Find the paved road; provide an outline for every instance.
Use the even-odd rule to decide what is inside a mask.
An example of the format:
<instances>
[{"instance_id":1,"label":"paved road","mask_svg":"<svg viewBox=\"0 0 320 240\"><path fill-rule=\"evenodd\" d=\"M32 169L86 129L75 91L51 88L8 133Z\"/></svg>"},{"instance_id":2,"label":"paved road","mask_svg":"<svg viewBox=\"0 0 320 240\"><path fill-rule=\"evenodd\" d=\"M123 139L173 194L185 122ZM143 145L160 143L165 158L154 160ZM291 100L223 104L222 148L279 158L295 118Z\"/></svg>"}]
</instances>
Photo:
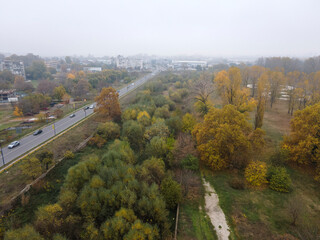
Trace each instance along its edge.
<instances>
[{"instance_id":1,"label":"paved road","mask_svg":"<svg viewBox=\"0 0 320 240\"><path fill-rule=\"evenodd\" d=\"M5 164L9 163L15 159L22 155L51 138L57 134L65 130L84 118L89 115L93 113L93 109L89 109L85 111L81 109L75 112L75 117L71 118L68 116L54 123L55 129L55 133L52 126L52 125L42 128L43 132L36 136L30 135L26 136L19 140L20 145L12 149L8 149L8 146L4 146L2 150L3 150L4 160ZM160 72L157 70L139 79L123 88L118 91L120 97L140 86L146 82ZM0 167L3 166L3 160L0 155L1 160L0 163Z\"/></svg>"}]
</instances>

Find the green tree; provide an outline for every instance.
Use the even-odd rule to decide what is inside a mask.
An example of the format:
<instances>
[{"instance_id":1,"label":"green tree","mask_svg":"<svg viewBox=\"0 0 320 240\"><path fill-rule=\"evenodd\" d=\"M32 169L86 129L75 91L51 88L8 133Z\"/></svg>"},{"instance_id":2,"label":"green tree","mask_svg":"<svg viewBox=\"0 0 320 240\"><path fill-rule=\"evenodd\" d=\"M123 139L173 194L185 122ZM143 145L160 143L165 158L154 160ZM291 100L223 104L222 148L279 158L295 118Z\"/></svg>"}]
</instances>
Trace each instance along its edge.
<instances>
[{"instance_id":1,"label":"green tree","mask_svg":"<svg viewBox=\"0 0 320 240\"><path fill-rule=\"evenodd\" d=\"M194 156L190 154L188 154L181 162L181 164L184 169L188 169L194 171L198 171L199 169L199 162L198 158L197 158Z\"/></svg>"},{"instance_id":2,"label":"green tree","mask_svg":"<svg viewBox=\"0 0 320 240\"><path fill-rule=\"evenodd\" d=\"M154 183L160 184L165 175L165 164L163 160L159 158L151 157L151 158L144 161L141 166L139 170L139 175L142 180L150 184Z\"/></svg>"},{"instance_id":3,"label":"green tree","mask_svg":"<svg viewBox=\"0 0 320 240\"><path fill-rule=\"evenodd\" d=\"M144 143L144 139L143 138L144 134L142 126L137 122L132 120L128 121L127 121L123 124L122 135L123 137L127 138L130 145L134 150L139 151L142 149Z\"/></svg>"},{"instance_id":4,"label":"green tree","mask_svg":"<svg viewBox=\"0 0 320 240\"><path fill-rule=\"evenodd\" d=\"M188 113L187 113L183 116L182 121L182 130L185 132L191 133L193 129L196 124L196 120L193 116L192 114Z\"/></svg>"},{"instance_id":5,"label":"green tree","mask_svg":"<svg viewBox=\"0 0 320 240\"><path fill-rule=\"evenodd\" d=\"M22 228L6 231L4 239L7 240L16 240L20 239L37 240L42 240L46 239L44 238L37 232L35 230L31 225L27 225Z\"/></svg>"},{"instance_id":6,"label":"green tree","mask_svg":"<svg viewBox=\"0 0 320 240\"><path fill-rule=\"evenodd\" d=\"M120 137L120 129L119 125L111 121L108 121L108 122L100 124L99 125L97 129L97 134L104 138L107 141L113 140Z\"/></svg>"},{"instance_id":7,"label":"green tree","mask_svg":"<svg viewBox=\"0 0 320 240\"><path fill-rule=\"evenodd\" d=\"M158 136L154 136L146 146L146 150L145 151L147 156L151 157L151 156L160 158L164 158L168 152L168 150L169 150L166 142L165 139L162 138Z\"/></svg>"},{"instance_id":8,"label":"green tree","mask_svg":"<svg viewBox=\"0 0 320 240\"><path fill-rule=\"evenodd\" d=\"M170 177L166 177L161 183L161 192L166 202L166 206L170 209L174 209L177 205L181 201L182 197L181 187L180 184L175 181Z\"/></svg>"}]
</instances>

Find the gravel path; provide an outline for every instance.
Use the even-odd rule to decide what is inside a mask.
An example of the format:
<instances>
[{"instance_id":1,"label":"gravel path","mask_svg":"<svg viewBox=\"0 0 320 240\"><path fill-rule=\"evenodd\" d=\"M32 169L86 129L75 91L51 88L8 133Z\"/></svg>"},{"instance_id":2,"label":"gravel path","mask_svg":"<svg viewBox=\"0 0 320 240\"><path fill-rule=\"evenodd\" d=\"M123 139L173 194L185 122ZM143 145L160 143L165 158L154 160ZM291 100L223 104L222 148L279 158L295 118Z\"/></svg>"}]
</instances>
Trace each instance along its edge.
<instances>
[{"instance_id":1,"label":"gravel path","mask_svg":"<svg viewBox=\"0 0 320 240\"><path fill-rule=\"evenodd\" d=\"M205 205L206 211L211 220L212 224L214 227L216 231L219 240L228 240L229 234L230 234L229 230L229 226L227 224L225 216L222 210L219 205L219 199L213 187L207 182L203 179L204 184L206 192L205 199Z\"/></svg>"}]
</instances>

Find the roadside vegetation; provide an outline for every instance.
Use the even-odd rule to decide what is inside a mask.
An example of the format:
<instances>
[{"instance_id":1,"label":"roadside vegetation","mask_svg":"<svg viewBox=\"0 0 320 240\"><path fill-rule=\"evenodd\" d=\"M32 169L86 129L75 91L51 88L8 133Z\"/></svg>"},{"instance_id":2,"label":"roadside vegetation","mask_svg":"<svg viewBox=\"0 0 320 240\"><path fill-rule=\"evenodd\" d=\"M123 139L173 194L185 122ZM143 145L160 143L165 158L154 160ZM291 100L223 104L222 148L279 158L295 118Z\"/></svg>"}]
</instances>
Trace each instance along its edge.
<instances>
[{"instance_id":1,"label":"roadside vegetation","mask_svg":"<svg viewBox=\"0 0 320 240\"><path fill-rule=\"evenodd\" d=\"M262 66L228 67L220 71L170 72L164 73L145 85L144 89L133 95L127 97L121 106L114 88L103 88L96 99L98 103L96 121L85 137L91 136L87 147L73 154L60 149L52 151L54 159L57 151L65 157L42 182L38 190L32 189L18 201L17 205L2 223L2 233L5 239L13 239L24 234L28 236L34 235L39 239L168 239L174 238L176 210L179 205L178 239L218 239L216 232L206 212L204 201L205 192L202 181L202 177L212 185L219 197L219 202L230 228L230 239L319 239L320 214L319 175L319 123L320 106L318 102L320 80L318 72L306 74L279 68L266 68ZM43 172L54 162L50 160L50 149L44 148L42 154L34 154ZM28 176L29 181L34 177Z\"/></svg>"}]
</instances>

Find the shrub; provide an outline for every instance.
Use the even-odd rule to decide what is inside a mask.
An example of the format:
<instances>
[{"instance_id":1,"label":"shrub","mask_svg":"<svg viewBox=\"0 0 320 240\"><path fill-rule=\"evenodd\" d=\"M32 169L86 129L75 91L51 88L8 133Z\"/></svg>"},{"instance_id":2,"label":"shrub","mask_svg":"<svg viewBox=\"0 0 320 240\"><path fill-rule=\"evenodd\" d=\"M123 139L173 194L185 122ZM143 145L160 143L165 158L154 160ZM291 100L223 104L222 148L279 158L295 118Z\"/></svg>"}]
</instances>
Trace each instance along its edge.
<instances>
[{"instance_id":1,"label":"shrub","mask_svg":"<svg viewBox=\"0 0 320 240\"><path fill-rule=\"evenodd\" d=\"M273 166L284 166L286 161L288 160L289 154L288 150L284 149L282 149L277 151L271 156L270 160Z\"/></svg>"},{"instance_id":2,"label":"shrub","mask_svg":"<svg viewBox=\"0 0 320 240\"><path fill-rule=\"evenodd\" d=\"M190 154L188 154L181 162L181 164L184 169L188 169L194 171L198 171L199 169L199 162L198 158L197 158L194 156Z\"/></svg>"},{"instance_id":3,"label":"shrub","mask_svg":"<svg viewBox=\"0 0 320 240\"><path fill-rule=\"evenodd\" d=\"M74 154L72 151L69 150L65 152L64 157L66 159L73 159L75 155Z\"/></svg>"},{"instance_id":4,"label":"shrub","mask_svg":"<svg viewBox=\"0 0 320 240\"><path fill-rule=\"evenodd\" d=\"M253 186L260 186L265 183L267 183L267 178L266 180L267 174L267 168L266 163L259 161L255 161L257 162L252 162L246 167L245 172L245 177L248 182Z\"/></svg>"},{"instance_id":5,"label":"shrub","mask_svg":"<svg viewBox=\"0 0 320 240\"><path fill-rule=\"evenodd\" d=\"M243 179L236 177L232 179L229 182L230 187L234 189L240 190L244 190L245 188L245 181L244 183Z\"/></svg>"},{"instance_id":6,"label":"shrub","mask_svg":"<svg viewBox=\"0 0 320 240\"><path fill-rule=\"evenodd\" d=\"M291 189L291 180L289 175L284 167L276 167L275 169L274 167L270 173L270 188L276 191L281 192L289 192Z\"/></svg>"}]
</instances>

